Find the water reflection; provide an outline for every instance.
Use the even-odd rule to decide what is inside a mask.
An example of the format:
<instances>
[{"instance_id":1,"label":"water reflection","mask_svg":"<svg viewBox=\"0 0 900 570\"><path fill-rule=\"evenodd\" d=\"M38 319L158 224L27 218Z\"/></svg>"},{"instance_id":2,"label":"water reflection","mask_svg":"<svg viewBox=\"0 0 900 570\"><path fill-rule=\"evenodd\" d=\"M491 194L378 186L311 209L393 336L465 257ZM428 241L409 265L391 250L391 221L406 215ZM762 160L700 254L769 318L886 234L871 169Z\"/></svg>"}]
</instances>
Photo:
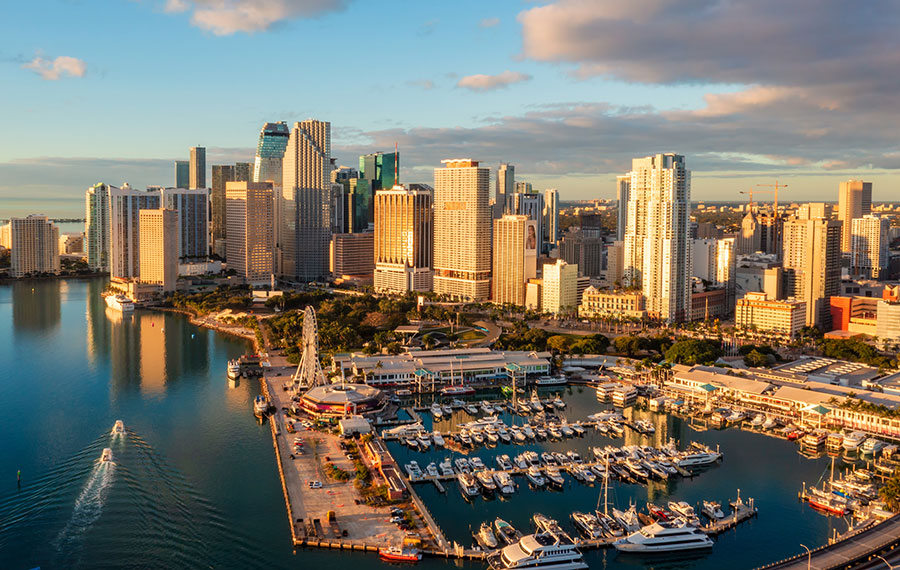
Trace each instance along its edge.
<instances>
[{"instance_id":1,"label":"water reflection","mask_svg":"<svg viewBox=\"0 0 900 570\"><path fill-rule=\"evenodd\" d=\"M45 332L59 327L61 316L61 282L57 280L48 280L44 281L16 281L12 285L13 330L17 333Z\"/></svg>"},{"instance_id":2,"label":"water reflection","mask_svg":"<svg viewBox=\"0 0 900 570\"><path fill-rule=\"evenodd\" d=\"M108 281L104 280L91 280L87 282L86 311L86 326L87 340L86 344L88 360L94 365L101 361L105 360L109 353L110 347L110 327L106 313L107 307L102 295Z\"/></svg>"}]
</instances>

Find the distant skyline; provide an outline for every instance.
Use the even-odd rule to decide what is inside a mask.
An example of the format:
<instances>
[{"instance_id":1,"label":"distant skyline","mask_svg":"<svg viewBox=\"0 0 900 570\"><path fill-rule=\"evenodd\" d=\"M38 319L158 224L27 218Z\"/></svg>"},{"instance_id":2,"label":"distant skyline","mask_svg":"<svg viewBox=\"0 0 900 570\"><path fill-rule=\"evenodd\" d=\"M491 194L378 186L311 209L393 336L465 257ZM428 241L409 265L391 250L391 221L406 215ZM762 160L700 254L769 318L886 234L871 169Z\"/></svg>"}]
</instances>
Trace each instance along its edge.
<instances>
[{"instance_id":1,"label":"distant skyline","mask_svg":"<svg viewBox=\"0 0 900 570\"><path fill-rule=\"evenodd\" d=\"M693 200L739 201L738 192L758 183L788 182L783 200L837 200L838 183L855 177L872 182L874 202L900 195L900 153L897 149L900 46L900 5L884 0L861 5L825 0L725 2L580 0L419 3L388 0L378 3L344 0L154 0L102 3L41 0L10 5L4 20L0 80L6 88L0 115L0 217L42 212L52 217L82 217L84 189L93 184L174 185L174 160L188 160L190 146L207 147L207 165L252 161L259 130L266 121L317 119L332 122L333 153L339 164L356 165L358 155L401 148L401 182L431 182L441 159L470 157L495 170L501 161L516 165L516 179L531 181L536 189L559 188L561 200L615 197L615 175L629 171L631 158L666 152L685 155L693 172ZM109 41L86 41L87 33L105 34ZM234 69L255 70L236 81Z\"/></svg>"}]
</instances>

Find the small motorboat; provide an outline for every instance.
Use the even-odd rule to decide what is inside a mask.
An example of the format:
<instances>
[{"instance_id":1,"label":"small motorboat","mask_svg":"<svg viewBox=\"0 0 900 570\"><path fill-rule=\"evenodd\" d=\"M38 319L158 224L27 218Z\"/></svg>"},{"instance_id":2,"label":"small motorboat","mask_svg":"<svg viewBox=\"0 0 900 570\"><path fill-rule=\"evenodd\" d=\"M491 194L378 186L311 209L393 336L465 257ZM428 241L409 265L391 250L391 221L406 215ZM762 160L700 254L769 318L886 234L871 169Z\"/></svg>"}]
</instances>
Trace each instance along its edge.
<instances>
[{"instance_id":1,"label":"small motorboat","mask_svg":"<svg viewBox=\"0 0 900 570\"><path fill-rule=\"evenodd\" d=\"M498 542L489 522L483 522L480 527L477 533L475 533L475 539L482 548L486 550L492 550L498 548Z\"/></svg>"},{"instance_id":2,"label":"small motorboat","mask_svg":"<svg viewBox=\"0 0 900 570\"><path fill-rule=\"evenodd\" d=\"M101 455L100 460L101 463L108 462L112 462L113 458L112 451L110 448L104 448Z\"/></svg>"},{"instance_id":3,"label":"small motorboat","mask_svg":"<svg viewBox=\"0 0 900 570\"><path fill-rule=\"evenodd\" d=\"M407 562L416 563L421 560L422 556L421 552L417 549L403 546L391 546L389 547L384 547L379 549L379 556L382 560L396 562Z\"/></svg>"},{"instance_id":4,"label":"small motorboat","mask_svg":"<svg viewBox=\"0 0 900 570\"><path fill-rule=\"evenodd\" d=\"M725 518L725 515L721 508L721 504L716 501L709 501L703 500L702 505L701 512L706 516L713 521L717 521Z\"/></svg>"},{"instance_id":5,"label":"small motorboat","mask_svg":"<svg viewBox=\"0 0 900 570\"><path fill-rule=\"evenodd\" d=\"M112 430L111 435L116 436L120 435L124 435L125 431L124 424L122 420L116 420L116 421Z\"/></svg>"}]
</instances>

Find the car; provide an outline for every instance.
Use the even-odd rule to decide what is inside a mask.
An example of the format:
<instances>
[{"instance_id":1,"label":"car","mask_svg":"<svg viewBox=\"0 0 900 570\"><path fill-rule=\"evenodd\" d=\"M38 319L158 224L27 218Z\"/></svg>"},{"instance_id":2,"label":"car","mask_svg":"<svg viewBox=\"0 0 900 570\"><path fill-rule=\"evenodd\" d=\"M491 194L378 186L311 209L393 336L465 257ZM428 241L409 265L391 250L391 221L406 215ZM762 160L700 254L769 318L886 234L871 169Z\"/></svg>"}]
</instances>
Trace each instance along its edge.
<instances>
[{"instance_id":1,"label":"car","mask_svg":"<svg viewBox=\"0 0 900 570\"><path fill-rule=\"evenodd\" d=\"M391 523L398 524L404 522L404 518L395 516L396 517L392 517L390 520Z\"/></svg>"},{"instance_id":2,"label":"car","mask_svg":"<svg viewBox=\"0 0 900 570\"><path fill-rule=\"evenodd\" d=\"M308 485L310 489L321 489L323 486L321 482L316 480L314 481L310 481L309 480Z\"/></svg>"}]
</instances>

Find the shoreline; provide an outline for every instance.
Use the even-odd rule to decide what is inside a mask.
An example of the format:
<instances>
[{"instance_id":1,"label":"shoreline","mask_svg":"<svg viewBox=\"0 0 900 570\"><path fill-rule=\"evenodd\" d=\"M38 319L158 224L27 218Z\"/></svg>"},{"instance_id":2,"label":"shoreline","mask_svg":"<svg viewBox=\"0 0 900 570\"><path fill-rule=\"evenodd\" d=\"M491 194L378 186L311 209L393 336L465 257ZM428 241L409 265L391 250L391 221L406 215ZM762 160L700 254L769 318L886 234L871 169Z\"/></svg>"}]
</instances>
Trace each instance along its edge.
<instances>
[{"instance_id":1,"label":"shoreline","mask_svg":"<svg viewBox=\"0 0 900 570\"><path fill-rule=\"evenodd\" d=\"M254 331L238 326L230 326L219 323L212 322L208 319L196 315L190 310L173 307L151 306L145 306L144 309L148 310L180 314L188 318L191 324L198 327L241 338L250 342L254 348L255 352L259 354L261 350Z\"/></svg>"}]
</instances>

